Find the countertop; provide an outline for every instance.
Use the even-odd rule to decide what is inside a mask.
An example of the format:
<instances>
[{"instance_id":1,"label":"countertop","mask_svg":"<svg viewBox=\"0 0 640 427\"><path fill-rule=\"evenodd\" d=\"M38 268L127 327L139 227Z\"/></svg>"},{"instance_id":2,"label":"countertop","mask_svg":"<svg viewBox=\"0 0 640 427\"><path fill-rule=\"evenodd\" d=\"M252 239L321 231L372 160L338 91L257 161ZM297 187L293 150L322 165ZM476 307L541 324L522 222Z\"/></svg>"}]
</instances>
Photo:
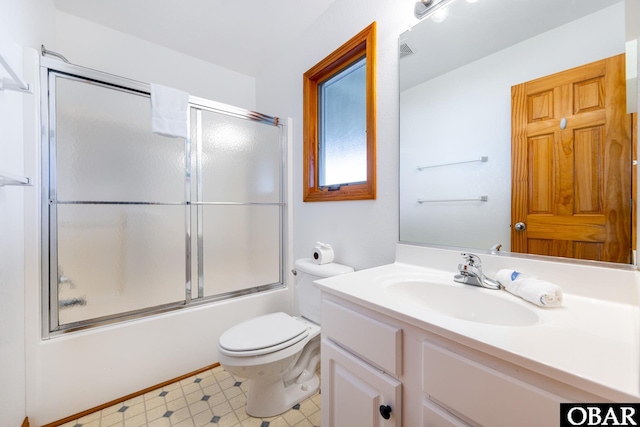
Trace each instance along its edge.
<instances>
[{"instance_id":1,"label":"countertop","mask_svg":"<svg viewBox=\"0 0 640 427\"><path fill-rule=\"evenodd\" d=\"M395 263L317 281L322 291L337 296L512 363L617 402L640 401L640 368L639 333L640 311L635 297L629 301L607 300L578 293L565 292L562 306L551 308L538 307L503 290L492 290L460 284L452 280L454 272L396 261ZM510 326L490 324L458 319L434 310L430 310L389 295L385 290L386 283L403 275L424 276L450 286L463 286L465 292L490 293L492 297L505 299L528 308L539 317L535 323L524 326Z\"/></svg>"}]
</instances>

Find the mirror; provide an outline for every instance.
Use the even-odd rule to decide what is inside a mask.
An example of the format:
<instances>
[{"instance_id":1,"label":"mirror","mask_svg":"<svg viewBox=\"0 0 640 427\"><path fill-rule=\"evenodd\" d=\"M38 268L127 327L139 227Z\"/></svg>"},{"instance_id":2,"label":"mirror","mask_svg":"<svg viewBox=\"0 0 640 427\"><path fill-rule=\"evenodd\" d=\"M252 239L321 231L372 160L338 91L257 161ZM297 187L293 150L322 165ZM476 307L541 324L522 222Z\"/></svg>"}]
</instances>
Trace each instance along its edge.
<instances>
[{"instance_id":1,"label":"mirror","mask_svg":"<svg viewBox=\"0 0 640 427\"><path fill-rule=\"evenodd\" d=\"M448 4L448 17L440 23L427 17L399 37L400 67L400 242L486 251L500 244L504 253L512 249L512 182L512 87L530 81L624 53L629 31L625 34L625 2L621 0L457 0ZM590 180L602 184L605 180L596 167L590 167ZM621 190L626 201L632 199L631 176ZM592 252L576 250L573 258L596 259ZM631 247L632 224L631 210L628 206L628 243ZM631 148L622 162L631 175ZM576 168L588 157L576 157L569 166ZM527 160L529 167L539 161L540 152L534 149L535 158ZM566 256L536 250L527 252L539 255ZM536 115L540 111L540 104L528 100ZM629 114L627 136L631 147L631 118ZM608 154L602 154L602 159L593 162L606 163ZM539 180L540 175L555 173L544 170L536 172ZM630 252L625 260L613 262L631 263ZM527 184L530 192L538 184ZM600 155L591 153L588 162ZM528 227L524 222L517 227Z\"/></svg>"}]
</instances>

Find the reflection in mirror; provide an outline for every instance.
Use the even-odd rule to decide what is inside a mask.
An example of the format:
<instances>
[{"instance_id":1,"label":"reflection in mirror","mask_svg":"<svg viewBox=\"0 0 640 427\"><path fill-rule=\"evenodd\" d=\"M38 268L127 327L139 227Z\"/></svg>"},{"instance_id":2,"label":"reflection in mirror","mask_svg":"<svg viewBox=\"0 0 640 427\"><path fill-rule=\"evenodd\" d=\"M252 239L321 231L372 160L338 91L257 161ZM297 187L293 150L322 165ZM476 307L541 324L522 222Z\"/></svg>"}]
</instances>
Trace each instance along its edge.
<instances>
[{"instance_id":1,"label":"reflection in mirror","mask_svg":"<svg viewBox=\"0 0 640 427\"><path fill-rule=\"evenodd\" d=\"M438 23L428 17L400 36L400 241L487 251L498 244L506 251L625 263L631 263L631 238L634 234L630 200L636 200L631 187L632 137L632 115L625 110L624 59L605 73L575 71L577 81L566 80L560 72L596 62L625 53L625 2L621 0L482 0L472 3L458 0L448 4L448 18ZM560 227L549 229L548 218L559 215ZM621 107L610 108L609 94L622 101ZM609 216L622 218L622 225L606 225ZM554 83L565 82L554 89L541 86L545 81ZM525 134L511 123L524 123ZM524 171L512 170L512 163L524 167ZM589 113L580 119L573 116L578 112ZM602 123L613 116L615 125ZM609 201L613 188L619 194ZM525 206L525 211L511 206ZM588 226L578 231L578 224Z\"/></svg>"}]
</instances>

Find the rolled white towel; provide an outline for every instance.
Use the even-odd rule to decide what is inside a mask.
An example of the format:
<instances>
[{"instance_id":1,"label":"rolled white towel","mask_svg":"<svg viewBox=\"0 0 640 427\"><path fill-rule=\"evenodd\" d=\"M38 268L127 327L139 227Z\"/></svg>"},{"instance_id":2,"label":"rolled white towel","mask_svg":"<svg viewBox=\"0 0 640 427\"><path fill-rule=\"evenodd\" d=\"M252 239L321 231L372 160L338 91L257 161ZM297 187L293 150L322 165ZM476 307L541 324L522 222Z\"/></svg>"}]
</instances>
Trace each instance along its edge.
<instances>
[{"instance_id":1,"label":"rolled white towel","mask_svg":"<svg viewBox=\"0 0 640 427\"><path fill-rule=\"evenodd\" d=\"M514 270L504 269L496 272L496 279L507 291L524 299L534 304L544 307L557 307L562 304L563 294L562 290L558 285L524 275Z\"/></svg>"}]
</instances>

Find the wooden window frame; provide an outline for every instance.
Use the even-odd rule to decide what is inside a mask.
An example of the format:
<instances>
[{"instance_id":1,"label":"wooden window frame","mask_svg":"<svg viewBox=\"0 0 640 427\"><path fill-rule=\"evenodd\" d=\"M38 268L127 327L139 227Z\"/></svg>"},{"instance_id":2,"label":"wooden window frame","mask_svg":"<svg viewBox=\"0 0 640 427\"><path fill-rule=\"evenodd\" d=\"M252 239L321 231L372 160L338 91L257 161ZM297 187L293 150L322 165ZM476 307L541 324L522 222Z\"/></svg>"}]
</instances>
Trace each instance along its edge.
<instances>
[{"instance_id":1,"label":"wooden window frame","mask_svg":"<svg viewBox=\"0 0 640 427\"><path fill-rule=\"evenodd\" d=\"M376 22L374 22L305 73L303 79L303 154L304 158L303 175L303 202L326 201L359 200L376 199ZM366 122L367 174L366 182L341 186L337 189L330 190L319 188L318 183L318 89L320 84L332 77L363 57L366 57Z\"/></svg>"}]
</instances>

